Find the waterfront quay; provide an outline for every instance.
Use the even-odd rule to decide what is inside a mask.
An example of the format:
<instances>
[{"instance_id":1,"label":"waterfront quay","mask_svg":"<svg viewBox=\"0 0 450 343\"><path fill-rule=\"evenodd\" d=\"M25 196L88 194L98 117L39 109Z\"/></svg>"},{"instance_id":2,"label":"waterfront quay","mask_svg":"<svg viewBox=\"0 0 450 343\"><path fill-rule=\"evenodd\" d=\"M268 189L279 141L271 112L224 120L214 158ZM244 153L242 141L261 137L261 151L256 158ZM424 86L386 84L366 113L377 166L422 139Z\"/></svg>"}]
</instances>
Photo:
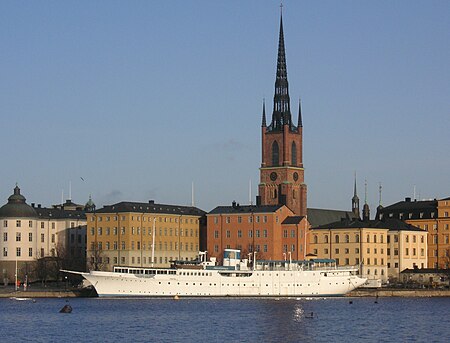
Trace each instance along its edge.
<instances>
[{"instance_id":1,"label":"waterfront quay","mask_svg":"<svg viewBox=\"0 0 450 343\"><path fill-rule=\"evenodd\" d=\"M0 298L65 298L88 297L93 297L97 296L95 290L87 288L76 288L54 287L46 287L33 285L33 286L25 291L21 288L16 290L14 286L10 285L8 286L0 287Z\"/></svg>"}]
</instances>

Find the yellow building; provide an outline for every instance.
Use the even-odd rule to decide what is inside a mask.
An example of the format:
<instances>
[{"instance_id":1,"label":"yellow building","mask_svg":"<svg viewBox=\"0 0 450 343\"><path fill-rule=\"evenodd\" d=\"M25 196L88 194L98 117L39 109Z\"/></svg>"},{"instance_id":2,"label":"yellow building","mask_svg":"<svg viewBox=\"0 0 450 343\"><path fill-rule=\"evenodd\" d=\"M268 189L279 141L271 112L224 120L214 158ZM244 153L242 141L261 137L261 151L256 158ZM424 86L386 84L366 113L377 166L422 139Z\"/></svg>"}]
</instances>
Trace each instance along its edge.
<instances>
[{"instance_id":1,"label":"yellow building","mask_svg":"<svg viewBox=\"0 0 450 343\"><path fill-rule=\"evenodd\" d=\"M407 268L422 267L427 265L426 242L426 232L398 220L389 220L383 221L373 220L369 221L351 220L343 220L310 229L308 235L310 235L308 252L320 258L330 258L336 260L337 265L360 265L360 273L370 280L380 280L384 283L389 279L396 279L401 271Z\"/></svg>"},{"instance_id":2,"label":"yellow building","mask_svg":"<svg viewBox=\"0 0 450 343\"><path fill-rule=\"evenodd\" d=\"M102 208L91 213L86 213L88 226L87 241L88 250L87 257L89 269L106 270L112 270L113 266L123 265L132 266L149 266L166 267L170 265L170 261L179 260L193 260L197 258L200 246L200 231L203 230L205 219L205 212L195 207L155 204L152 200L147 203L129 202L122 202Z\"/></svg>"},{"instance_id":3,"label":"yellow building","mask_svg":"<svg viewBox=\"0 0 450 343\"><path fill-rule=\"evenodd\" d=\"M439 200L433 200L417 201L410 198L405 198L405 200L383 208L379 208L377 214L377 219L399 219L424 230L428 232L427 239L428 244L427 251L427 258L428 268L450 268L450 243L449 239L450 233L450 197Z\"/></svg>"}]
</instances>

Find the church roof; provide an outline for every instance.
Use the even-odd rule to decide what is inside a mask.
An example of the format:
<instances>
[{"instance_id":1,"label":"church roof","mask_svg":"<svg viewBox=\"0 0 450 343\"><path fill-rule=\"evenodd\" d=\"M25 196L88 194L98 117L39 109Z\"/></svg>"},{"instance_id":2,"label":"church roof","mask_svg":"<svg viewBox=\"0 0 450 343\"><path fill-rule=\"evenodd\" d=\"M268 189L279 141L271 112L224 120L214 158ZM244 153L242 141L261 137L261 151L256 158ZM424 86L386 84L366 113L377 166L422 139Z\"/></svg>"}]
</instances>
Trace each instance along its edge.
<instances>
[{"instance_id":1,"label":"church roof","mask_svg":"<svg viewBox=\"0 0 450 343\"><path fill-rule=\"evenodd\" d=\"M308 208L307 210L308 218L308 222L314 227L334 222L339 221L343 218L346 219L355 219L357 218L353 212L349 211L338 210L326 209Z\"/></svg>"}]
</instances>

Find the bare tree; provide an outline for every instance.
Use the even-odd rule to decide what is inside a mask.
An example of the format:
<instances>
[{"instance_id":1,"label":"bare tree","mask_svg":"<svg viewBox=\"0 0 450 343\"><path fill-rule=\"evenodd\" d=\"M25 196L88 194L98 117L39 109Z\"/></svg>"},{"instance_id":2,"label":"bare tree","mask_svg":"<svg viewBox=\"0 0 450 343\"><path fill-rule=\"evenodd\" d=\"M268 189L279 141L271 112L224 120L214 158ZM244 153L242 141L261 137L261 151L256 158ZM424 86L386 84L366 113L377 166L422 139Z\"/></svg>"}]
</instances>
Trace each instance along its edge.
<instances>
[{"instance_id":1,"label":"bare tree","mask_svg":"<svg viewBox=\"0 0 450 343\"><path fill-rule=\"evenodd\" d=\"M90 270L98 271L103 270L104 270L105 266L105 260L102 248L99 244L94 244L91 246L91 250L88 251L89 255L89 259L88 266Z\"/></svg>"}]
</instances>

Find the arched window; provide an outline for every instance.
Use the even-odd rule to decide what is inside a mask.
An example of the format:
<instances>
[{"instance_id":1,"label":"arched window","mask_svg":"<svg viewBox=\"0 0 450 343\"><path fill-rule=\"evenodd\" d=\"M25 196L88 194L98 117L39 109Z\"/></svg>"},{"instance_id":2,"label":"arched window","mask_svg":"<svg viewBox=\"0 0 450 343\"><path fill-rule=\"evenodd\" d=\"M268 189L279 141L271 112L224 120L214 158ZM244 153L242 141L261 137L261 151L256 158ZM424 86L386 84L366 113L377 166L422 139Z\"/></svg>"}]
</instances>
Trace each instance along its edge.
<instances>
[{"instance_id":1,"label":"arched window","mask_svg":"<svg viewBox=\"0 0 450 343\"><path fill-rule=\"evenodd\" d=\"M371 242L370 241L370 236L371 235L367 234L367 243Z\"/></svg>"},{"instance_id":2,"label":"arched window","mask_svg":"<svg viewBox=\"0 0 450 343\"><path fill-rule=\"evenodd\" d=\"M345 242L348 243L349 243L349 235L345 235Z\"/></svg>"},{"instance_id":3,"label":"arched window","mask_svg":"<svg viewBox=\"0 0 450 343\"><path fill-rule=\"evenodd\" d=\"M335 235L335 243L339 243L339 235Z\"/></svg>"},{"instance_id":4,"label":"arched window","mask_svg":"<svg viewBox=\"0 0 450 343\"><path fill-rule=\"evenodd\" d=\"M359 234L356 234L355 241L356 239L356 243L359 243Z\"/></svg>"},{"instance_id":5,"label":"arched window","mask_svg":"<svg viewBox=\"0 0 450 343\"><path fill-rule=\"evenodd\" d=\"M324 242L327 243L328 243L328 235L325 235L324 238Z\"/></svg>"},{"instance_id":6,"label":"arched window","mask_svg":"<svg viewBox=\"0 0 450 343\"><path fill-rule=\"evenodd\" d=\"M292 142L291 153L292 157L291 155L291 162L293 166L297 165L297 150L295 142Z\"/></svg>"},{"instance_id":7,"label":"arched window","mask_svg":"<svg viewBox=\"0 0 450 343\"><path fill-rule=\"evenodd\" d=\"M374 243L377 243L377 237L375 233L374 236Z\"/></svg>"},{"instance_id":8,"label":"arched window","mask_svg":"<svg viewBox=\"0 0 450 343\"><path fill-rule=\"evenodd\" d=\"M314 234L313 239L314 244L317 244L318 242L318 237L319 236L315 235Z\"/></svg>"},{"instance_id":9,"label":"arched window","mask_svg":"<svg viewBox=\"0 0 450 343\"><path fill-rule=\"evenodd\" d=\"M274 141L272 145L272 165L274 166L278 166L279 164L279 147L277 141Z\"/></svg>"}]
</instances>

